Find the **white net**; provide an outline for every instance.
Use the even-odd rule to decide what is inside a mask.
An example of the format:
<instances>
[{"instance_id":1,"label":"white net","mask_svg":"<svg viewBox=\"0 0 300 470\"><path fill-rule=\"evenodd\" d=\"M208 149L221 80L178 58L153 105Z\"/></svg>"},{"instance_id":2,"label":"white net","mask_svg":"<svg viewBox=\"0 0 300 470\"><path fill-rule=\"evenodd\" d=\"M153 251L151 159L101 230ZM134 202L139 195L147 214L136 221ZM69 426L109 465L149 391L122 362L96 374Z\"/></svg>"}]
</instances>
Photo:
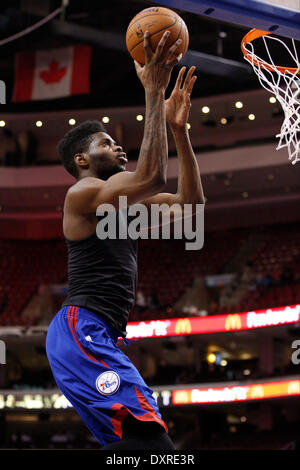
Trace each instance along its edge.
<instances>
[{"instance_id":1,"label":"white net","mask_svg":"<svg viewBox=\"0 0 300 470\"><path fill-rule=\"evenodd\" d=\"M263 59L256 54L254 50L254 45L251 41L244 44L244 48L247 53L244 57L252 66L261 84L265 89L274 94L281 105L284 112L284 120L279 134L275 135L280 139L276 150L283 148L287 148L290 160L293 165L300 160L300 63L294 39L292 39L292 47L290 47L281 39L267 35L261 36L267 54L268 60ZM293 67L284 67L275 65L270 52L270 46L273 44L268 44L269 41L275 41L286 50L282 52L288 53L289 60L293 60Z\"/></svg>"}]
</instances>

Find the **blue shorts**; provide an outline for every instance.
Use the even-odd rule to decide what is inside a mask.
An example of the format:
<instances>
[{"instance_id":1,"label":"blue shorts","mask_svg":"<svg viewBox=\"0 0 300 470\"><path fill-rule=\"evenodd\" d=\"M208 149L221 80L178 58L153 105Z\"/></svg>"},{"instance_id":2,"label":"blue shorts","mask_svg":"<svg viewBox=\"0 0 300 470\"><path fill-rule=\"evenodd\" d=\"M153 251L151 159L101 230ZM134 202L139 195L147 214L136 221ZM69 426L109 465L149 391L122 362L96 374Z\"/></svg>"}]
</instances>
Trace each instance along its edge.
<instances>
[{"instance_id":1,"label":"blue shorts","mask_svg":"<svg viewBox=\"0 0 300 470\"><path fill-rule=\"evenodd\" d=\"M167 427L161 417L153 392L146 384L133 364L117 345L118 332L103 319L96 314L80 307L72 306L65 306L54 317L49 327L46 340L46 350L51 369L57 385L63 394L70 402L84 421L86 425L102 446L115 441L122 439L122 422L130 413L136 420L157 422L167 431Z\"/></svg>"}]
</instances>

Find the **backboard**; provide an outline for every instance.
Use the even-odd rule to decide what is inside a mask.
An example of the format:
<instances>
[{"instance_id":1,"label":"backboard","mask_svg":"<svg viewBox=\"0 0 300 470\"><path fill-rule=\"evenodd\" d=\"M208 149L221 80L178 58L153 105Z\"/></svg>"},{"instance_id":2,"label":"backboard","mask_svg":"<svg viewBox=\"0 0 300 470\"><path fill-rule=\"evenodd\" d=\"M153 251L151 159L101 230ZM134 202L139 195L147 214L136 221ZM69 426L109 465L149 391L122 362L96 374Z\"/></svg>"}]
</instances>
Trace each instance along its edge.
<instances>
[{"instance_id":1,"label":"backboard","mask_svg":"<svg viewBox=\"0 0 300 470\"><path fill-rule=\"evenodd\" d=\"M300 0L198 0L165 0L159 1L154 0L154 3L158 3L170 8L175 8L188 11L196 14L235 24L249 27L249 29L255 28L275 33L278 35L284 36L300 40Z\"/></svg>"}]
</instances>

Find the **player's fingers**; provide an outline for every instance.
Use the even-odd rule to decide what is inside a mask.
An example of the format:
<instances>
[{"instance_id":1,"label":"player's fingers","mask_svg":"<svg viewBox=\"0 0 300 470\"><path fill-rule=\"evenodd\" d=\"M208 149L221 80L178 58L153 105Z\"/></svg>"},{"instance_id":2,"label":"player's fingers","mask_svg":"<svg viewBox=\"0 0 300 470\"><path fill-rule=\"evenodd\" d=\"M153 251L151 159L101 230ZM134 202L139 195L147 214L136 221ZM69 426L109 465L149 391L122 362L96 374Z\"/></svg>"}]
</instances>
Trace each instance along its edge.
<instances>
[{"instance_id":1,"label":"player's fingers","mask_svg":"<svg viewBox=\"0 0 300 470\"><path fill-rule=\"evenodd\" d=\"M183 87L184 90L187 90L189 86L191 79L192 76L196 68L195 66L192 66L189 70L186 76L185 81Z\"/></svg>"},{"instance_id":2,"label":"player's fingers","mask_svg":"<svg viewBox=\"0 0 300 470\"><path fill-rule=\"evenodd\" d=\"M197 76L193 76L190 81L187 87L187 90L186 90L189 95L191 94L194 84L197 78Z\"/></svg>"},{"instance_id":3,"label":"player's fingers","mask_svg":"<svg viewBox=\"0 0 300 470\"><path fill-rule=\"evenodd\" d=\"M184 65L180 70L176 81L175 87L176 89L180 89L180 86L181 88L183 78L186 68Z\"/></svg>"},{"instance_id":4,"label":"player's fingers","mask_svg":"<svg viewBox=\"0 0 300 470\"><path fill-rule=\"evenodd\" d=\"M190 96L189 94L186 94L185 101L185 106L187 107L191 107L191 103Z\"/></svg>"},{"instance_id":5,"label":"player's fingers","mask_svg":"<svg viewBox=\"0 0 300 470\"><path fill-rule=\"evenodd\" d=\"M170 33L169 31L166 31L163 35L158 44L155 53L156 59L160 59L162 56L163 49L168 38Z\"/></svg>"},{"instance_id":6,"label":"player's fingers","mask_svg":"<svg viewBox=\"0 0 300 470\"><path fill-rule=\"evenodd\" d=\"M180 45L182 41L181 39L178 39L168 50L166 54L165 59L166 60L170 59L171 57L175 55L176 51Z\"/></svg>"},{"instance_id":7,"label":"player's fingers","mask_svg":"<svg viewBox=\"0 0 300 470\"><path fill-rule=\"evenodd\" d=\"M150 45L150 34L148 30L146 30L144 34L144 41L143 45L144 47L145 61L146 63L151 59L152 55L152 51Z\"/></svg>"},{"instance_id":8,"label":"player's fingers","mask_svg":"<svg viewBox=\"0 0 300 470\"><path fill-rule=\"evenodd\" d=\"M142 68L142 67L135 59L134 62L135 67L137 74Z\"/></svg>"},{"instance_id":9,"label":"player's fingers","mask_svg":"<svg viewBox=\"0 0 300 470\"><path fill-rule=\"evenodd\" d=\"M173 67L179 63L182 57L182 53L180 53L176 58L166 63L166 64L168 67L168 68L172 69Z\"/></svg>"}]
</instances>

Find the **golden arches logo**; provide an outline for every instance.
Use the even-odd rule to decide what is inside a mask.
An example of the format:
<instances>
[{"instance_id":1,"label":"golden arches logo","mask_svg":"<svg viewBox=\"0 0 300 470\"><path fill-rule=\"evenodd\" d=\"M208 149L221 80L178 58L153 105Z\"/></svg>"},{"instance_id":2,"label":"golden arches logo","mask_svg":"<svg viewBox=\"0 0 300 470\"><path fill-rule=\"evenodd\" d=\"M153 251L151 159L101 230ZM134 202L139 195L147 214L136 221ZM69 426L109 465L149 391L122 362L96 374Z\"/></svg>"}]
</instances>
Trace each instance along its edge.
<instances>
[{"instance_id":1,"label":"golden arches logo","mask_svg":"<svg viewBox=\"0 0 300 470\"><path fill-rule=\"evenodd\" d=\"M228 314L225 321L225 330L227 331L234 330L238 330L242 328L242 323L241 318L239 314Z\"/></svg>"},{"instance_id":2,"label":"golden arches logo","mask_svg":"<svg viewBox=\"0 0 300 470\"><path fill-rule=\"evenodd\" d=\"M250 398L263 398L264 396L264 389L262 385L256 385L251 388L250 394Z\"/></svg>"},{"instance_id":3,"label":"golden arches logo","mask_svg":"<svg viewBox=\"0 0 300 470\"><path fill-rule=\"evenodd\" d=\"M173 403L176 404L185 404L189 403L189 392L184 390L177 390L174 392L173 399Z\"/></svg>"},{"instance_id":4,"label":"golden arches logo","mask_svg":"<svg viewBox=\"0 0 300 470\"><path fill-rule=\"evenodd\" d=\"M295 394L300 394L300 381L291 381L288 385L288 394L292 395Z\"/></svg>"},{"instance_id":5,"label":"golden arches logo","mask_svg":"<svg viewBox=\"0 0 300 470\"><path fill-rule=\"evenodd\" d=\"M175 329L175 333L178 334L190 334L192 330L192 328L190 320L187 318L183 319L180 319L176 321Z\"/></svg>"}]
</instances>

